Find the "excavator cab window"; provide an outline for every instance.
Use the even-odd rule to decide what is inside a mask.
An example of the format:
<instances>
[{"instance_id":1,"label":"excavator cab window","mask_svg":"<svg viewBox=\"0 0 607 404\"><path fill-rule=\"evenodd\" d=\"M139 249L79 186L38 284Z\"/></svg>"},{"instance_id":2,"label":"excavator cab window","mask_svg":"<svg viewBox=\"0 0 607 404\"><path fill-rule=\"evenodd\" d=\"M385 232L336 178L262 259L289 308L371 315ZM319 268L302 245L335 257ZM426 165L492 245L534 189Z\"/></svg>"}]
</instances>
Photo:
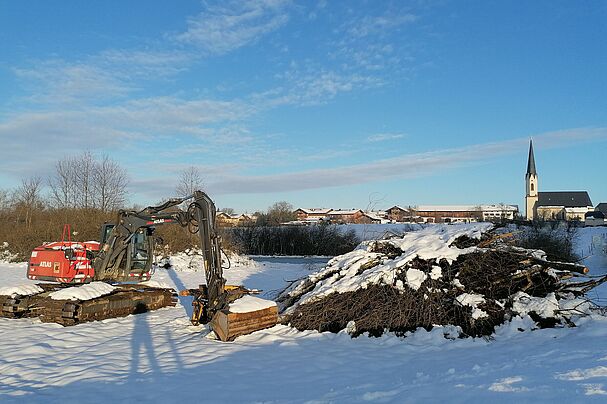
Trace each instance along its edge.
<instances>
[{"instance_id":1,"label":"excavator cab window","mask_svg":"<svg viewBox=\"0 0 607 404\"><path fill-rule=\"evenodd\" d=\"M132 247L131 254L131 261L130 270L145 270L147 266L148 261L150 257L150 253L148 245L148 237L146 229L141 229L133 235L131 246Z\"/></svg>"},{"instance_id":2,"label":"excavator cab window","mask_svg":"<svg viewBox=\"0 0 607 404\"><path fill-rule=\"evenodd\" d=\"M102 225L100 241L102 245L106 243L109 238L112 231L115 225L110 223L106 223Z\"/></svg>"}]
</instances>

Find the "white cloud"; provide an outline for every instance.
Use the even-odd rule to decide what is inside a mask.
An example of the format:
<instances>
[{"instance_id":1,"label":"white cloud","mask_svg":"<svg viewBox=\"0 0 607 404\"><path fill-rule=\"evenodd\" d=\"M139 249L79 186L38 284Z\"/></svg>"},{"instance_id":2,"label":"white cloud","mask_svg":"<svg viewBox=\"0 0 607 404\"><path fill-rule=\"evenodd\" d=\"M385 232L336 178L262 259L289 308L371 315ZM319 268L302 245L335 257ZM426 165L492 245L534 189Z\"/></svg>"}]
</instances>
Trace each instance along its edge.
<instances>
[{"instance_id":1,"label":"white cloud","mask_svg":"<svg viewBox=\"0 0 607 404\"><path fill-rule=\"evenodd\" d=\"M196 46L203 50L212 54L224 54L256 41L261 37L276 30L286 24L289 18L286 9L290 2L281 0L250 0L248 1L232 1L224 2L219 6L211 6L197 16L188 18L188 30L173 37L178 41Z\"/></svg>"},{"instance_id":2,"label":"white cloud","mask_svg":"<svg viewBox=\"0 0 607 404\"><path fill-rule=\"evenodd\" d=\"M382 142L392 140L396 140L405 137L405 135L401 133L380 133L372 135L371 135L367 137L367 141L373 143L378 142Z\"/></svg>"}]
</instances>

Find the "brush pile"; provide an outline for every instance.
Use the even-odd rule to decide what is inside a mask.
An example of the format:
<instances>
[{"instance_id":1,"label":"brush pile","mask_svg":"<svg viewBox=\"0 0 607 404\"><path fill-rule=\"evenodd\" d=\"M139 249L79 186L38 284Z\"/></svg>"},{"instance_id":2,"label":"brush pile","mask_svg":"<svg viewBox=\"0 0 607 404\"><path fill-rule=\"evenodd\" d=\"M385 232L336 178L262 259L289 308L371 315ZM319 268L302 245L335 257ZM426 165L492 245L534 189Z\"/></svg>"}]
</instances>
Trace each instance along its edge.
<instances>
[{"instance_id":1,"label":"brush pile","mask_svg":"<svg viewBox=\"0 0 607 404\"><path fill-rule=\"evenodd\" d=\"M544 251L520 248L510 245L504 229L493 229L491 224L469 224L465 225L438 225L384 240L363 242L352 252L333 258L322 270L303 279L282 292L278 299L284 323L300 329L337 332L346 329L353 337L365 333L376 337L388 331L401 335L421 327L430 330L434 325L455 326L460 336L490 336L496 327L516 316L529 316L539 328L572 325L576 318L589 312L591 305L583 296L586 292L607 279L588 277L585 266L573 263L547 261Z\"/></svg>"}]
</instances>

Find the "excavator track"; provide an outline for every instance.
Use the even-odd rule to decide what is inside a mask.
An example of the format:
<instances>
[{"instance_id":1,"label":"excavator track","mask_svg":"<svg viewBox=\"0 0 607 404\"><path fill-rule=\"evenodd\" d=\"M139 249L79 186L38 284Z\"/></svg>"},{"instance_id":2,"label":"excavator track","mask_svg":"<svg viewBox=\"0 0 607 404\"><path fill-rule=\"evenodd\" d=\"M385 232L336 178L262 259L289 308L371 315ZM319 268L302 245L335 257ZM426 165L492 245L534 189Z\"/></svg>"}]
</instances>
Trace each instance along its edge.
<instances>
[{"instance_id":1,"label":"excavator track","mask_svg":"<svg viewBox=\"0 0 607 404\"><path fill-rule=\"evenodd\" d=\"M127 316L131 314L137 314L162 308L175 306L177 302L177 295L173 289L144 287L137 285L120 285L110 294L89 300L54 300L49 297L49 293L60 289L65 286L53 284L37 284L45 291L38 294L29 296L0 296L0 317L11 318L25 318L38 317L43 322L50 322L69 326L87 322Z\"/></svg>"}]
</instances>

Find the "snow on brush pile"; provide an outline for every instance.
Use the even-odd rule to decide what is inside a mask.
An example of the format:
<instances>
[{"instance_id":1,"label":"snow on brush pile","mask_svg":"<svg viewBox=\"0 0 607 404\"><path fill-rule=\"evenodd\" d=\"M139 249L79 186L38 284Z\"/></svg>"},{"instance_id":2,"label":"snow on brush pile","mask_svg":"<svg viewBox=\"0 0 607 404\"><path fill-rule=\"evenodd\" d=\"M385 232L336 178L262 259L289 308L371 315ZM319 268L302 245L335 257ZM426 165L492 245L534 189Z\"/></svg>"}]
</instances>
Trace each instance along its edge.
<instances>
[{"instance_id":1,"label":"snow on brush pile","mask_svg":"<svg viewBox=\"0 0 607 404\"><path fill-rule=\"evenodd\" d=\"M584 315L590 307L583 298L581 290L564 281L576 276L562 269L563 263L556 271L541 251L510 247L499 241L485 242L498 239L491 223L436 225L392 239L363 242L352 252L333 258L326 267L293 285L281 294L278 299L284 321L301 330L308 329L337 332L345 329L354 336L367 332L371 335L380 335L387 330L403 335L420 327L429 329L437 325L458 327L462 336L479 336L492 334L495 327L517 316L530 316L539 327L550 327L561 324L570 324L575 315Z\"/></svg>"}]
</instances>

